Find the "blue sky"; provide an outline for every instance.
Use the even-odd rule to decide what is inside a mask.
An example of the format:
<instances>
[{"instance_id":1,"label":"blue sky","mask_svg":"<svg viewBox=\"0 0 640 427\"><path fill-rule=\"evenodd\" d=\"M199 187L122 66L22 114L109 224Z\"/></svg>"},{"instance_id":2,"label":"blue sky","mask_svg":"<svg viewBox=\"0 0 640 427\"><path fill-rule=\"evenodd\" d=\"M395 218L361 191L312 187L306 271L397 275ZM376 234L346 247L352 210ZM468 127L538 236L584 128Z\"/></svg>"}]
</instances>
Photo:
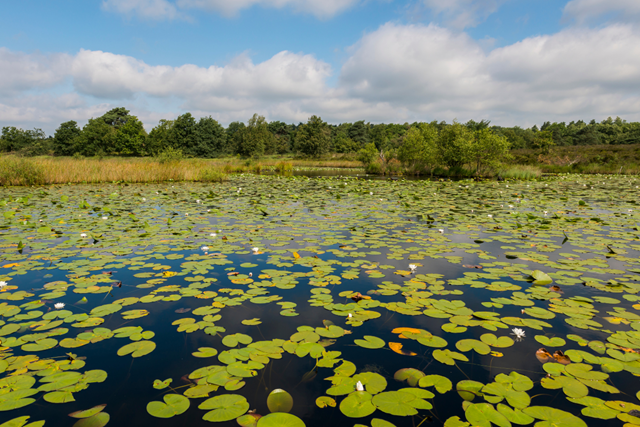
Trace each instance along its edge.
<instances>
[{"instance_id":1,"label":"blue sky","mask_svg":"<svg viewBox=\"0 0 640 427\"><path fill-rule=\"evenodd\" d=\"M1 4L0 49L0 126L39 127L51 134L61 122L73 119L81 124L115 106L127 106L151 129L162 118L170 119L189 110L196 116L212 116L225 125L234 120L246 121L255 111L270 119L298 123L315 114L332 123L360 120L375 122L488 119L497 124L529 126L543 121L598 120L618 115L628 120L640 120L640 31L640 1L631 0L423 0L417 1L369 0L73 0L61 1L23 0Z\"/></svg>"}]
</instances>

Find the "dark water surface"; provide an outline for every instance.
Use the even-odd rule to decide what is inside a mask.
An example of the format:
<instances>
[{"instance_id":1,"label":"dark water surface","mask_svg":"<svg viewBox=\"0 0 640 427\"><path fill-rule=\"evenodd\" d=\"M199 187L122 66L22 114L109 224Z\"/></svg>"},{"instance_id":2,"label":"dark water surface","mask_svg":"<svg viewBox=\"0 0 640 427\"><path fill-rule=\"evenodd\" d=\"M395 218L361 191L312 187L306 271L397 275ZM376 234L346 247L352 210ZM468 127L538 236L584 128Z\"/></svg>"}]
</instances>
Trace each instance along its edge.
<instances>
[{"instance_id":1,"label":"dark water surface","mask_svg":"<svg viewBox=\"0 0 640 427\"><path fill-rule=\"evenodd\" d=\"M242 395L257 414L268 415L267 395L279 387L293 395L293 413L308 426L371 424L375 418L400 426L457 425L452 417L470 416L475 425L490 425L469 415L478 404L511 405L509 398L498 403L488 389L466 404L455 386L467 379L490 385L498 374L520 373L533 381L529 403L515 409L552 408L572 414L561 426L619 426L633 422L640 369L640 317L637 293L640 289L640 216L637 211L637 179L571 176L534 182L455 182L368 180L347 177L238 176L223 184L56 186L45 188L0 188L0 281L7 283L0 292L0 424L28 414L30 422L45 420L45 426L72 426L77 420L67 414L105 403L111 426L238 426L235 420L211 423L202 419L208 411L197 407L209 398L226 394ZM430 385L432 409L416 409L417 415L397 416L387 406L359 419L344 416L339 405L355 388L337 395L327 394L335 368L352 361L357 373L375 372L387 381L384 393L411 386L393 378L398 370L408 368L450 379L453 389L440 394ZM242 378L234 377L207 397L191 398L188 411L165 420L148 414L147 405L169 394L183 394L199 380L187 377L198 368L217 364L226 370L229 360L218 360L223 352L249 346L228 347L222 339L238 332L256 341L271 341L281 354ZM340 352L334 368L315 366L326 355L298 357L290 338L303 327L324 328L328 320L343 329L343 335L323 343L325 352ZM86 363L67 372L101 370L107 373L103 382L61 384L56 388L37 390L67 368L52 365L70 357ZM573 375L553 359L543 365L535 356L540 347L571 354L572 365L584 364L609 376L596 384L589 374ZM118 349L136 341L112 333L132 325L154 333L139 340L155 342L155 349L142 357L118 356ZM486 354L455 345L465 339L479 340L487 333L513 338L512 344ZM446 340L441 350L391 331L406 326ZM468 358L449 366L433 355L445 348ZM360 347L353 342L366 336L378 337L386 344L377 350ZM73 341L79 334L95 332L97 327L106 339ZM202 347L216 348L218 355L204 359L191 355ZM338 406L319 409L316 398L332 395ZM180 331L175 321L192 318L196 330ZM535 338L563 338L562 345L546 346ZM14 378L35 377L33 385L16 387ZM219 310L208 318L193 311L206 306ZM547 272L550 281L533 282L533 271ZM153 381L172 378L169 388L155 389ZM125 320L131 310L147 310L149 315ZM444 310L441 301L458 301L457 309ZM388 343L401 343L407 355L392 350ZM526 337L517 340L511 329L523 328ZM55 312L63 312L60 325L51 326ZM495 322L486 322L486 312L498 313ZM369 298L356 303L350 297L357 293ZM89 319L63 320L86 312ZM29 344L52 343L49 349L39 349ZM248 326L241 321L256 318L262 323ZM360 323L357 313L375 312ZM576 350L593 355L582 362ZM67 403L50 403L65 393ZM235 391L234 378L246 383ZM556 388L557 381L566 381L571 386ZM498 426L510 422L499 414ZM97 308L110 304L106 315ZM602 383L616 388L604 392ZM287 316L288 302L295 315Z\"/></svg>"}]
</instances>

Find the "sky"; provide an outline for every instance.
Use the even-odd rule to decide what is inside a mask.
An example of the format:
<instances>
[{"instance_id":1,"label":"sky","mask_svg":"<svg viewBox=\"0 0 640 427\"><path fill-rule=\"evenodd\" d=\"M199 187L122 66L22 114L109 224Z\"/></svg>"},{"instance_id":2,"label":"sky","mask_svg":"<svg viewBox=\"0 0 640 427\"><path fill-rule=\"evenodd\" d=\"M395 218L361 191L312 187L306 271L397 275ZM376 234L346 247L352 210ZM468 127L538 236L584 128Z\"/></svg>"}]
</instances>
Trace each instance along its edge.
<instances>
[{"instance_id":1,"label":"sky","mask_svg":"<svg viewBox=\"0 0 640 427\"><path fill-rule=\"evenodd\" d=\"M289 123L306 122L313 114L332 124L362 120L373 123L410 123L416 121L490 120L493 125L529 127L546 121L603 120L610 116L640 122L640 0L133 0L22 0L0 3L0 127L40 128L51 135L60 124L73 119L81 125L115 107L125 106L151 130L162 119L172 119L188 111L196 117L211 116L225 126L234 121L246 121L255 113Z\"/></svg>"}]
</instances>

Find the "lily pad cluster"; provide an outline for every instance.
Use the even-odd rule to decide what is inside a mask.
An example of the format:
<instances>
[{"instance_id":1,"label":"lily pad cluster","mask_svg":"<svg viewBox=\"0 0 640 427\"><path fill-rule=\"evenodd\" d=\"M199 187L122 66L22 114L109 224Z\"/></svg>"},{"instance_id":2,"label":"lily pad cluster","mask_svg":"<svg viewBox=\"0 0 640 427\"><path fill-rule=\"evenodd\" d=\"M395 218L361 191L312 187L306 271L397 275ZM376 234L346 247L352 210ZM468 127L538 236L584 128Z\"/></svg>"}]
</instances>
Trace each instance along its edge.
<instances>
[{"instance_id":1,"label":"lily pad cluster","mask_svg":"<svg viewBox=\"0 0 640 427\"><path fill-rule=\"evenodd\" d=\"M48 405L74 405L76 395L90 386L109 394L108 374L78 353L95 349L133 365L163 362L163 353L180 343L191 367L178 375L155 372L156 377L126 380L148 385L145 416L179 420L196 411L207 422L237 421L241 426L305 426L304 411L286 392L275 391L263 402L252 401L281 361L307 367L298 387L320 383L325 392L312 398L319 414L330 412L337 420L387 427L398 417L424 423L435 408L447 414L445 426L537 425L584 426L583 416L640 425L640 402L628 386L640 369L640 217L636 211L637 181L633 177L569 176L526 182L489 182L393 181L332 178L237 176L222 184L185 184L78 186L0 189L0 411L17 410L7 426L40 426L44 422L30 410L37 399L46 412ZM78 427L105 425L112 416L101 410L74 408ZM123 404L115 394L107 404L118 408ZM558 392L562 403L543 397ZM469 379L451 381L461 373ZM386 370L398 363L407 368Z\"/></svg>"}]
</instances>

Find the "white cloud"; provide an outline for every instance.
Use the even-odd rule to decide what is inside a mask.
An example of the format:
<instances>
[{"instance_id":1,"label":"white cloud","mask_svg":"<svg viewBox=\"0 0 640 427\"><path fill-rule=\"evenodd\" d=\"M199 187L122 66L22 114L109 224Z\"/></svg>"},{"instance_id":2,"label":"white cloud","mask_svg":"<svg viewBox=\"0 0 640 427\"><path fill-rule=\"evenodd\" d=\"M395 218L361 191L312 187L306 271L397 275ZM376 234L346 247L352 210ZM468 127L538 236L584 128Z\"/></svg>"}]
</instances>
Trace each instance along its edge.
<instances>
[{"instance_id":1,"label":"white cloud","mask_svg":"<svg viewBox=\"0 0 640 427\"><path fill-rule=\"evenodd\" d=\"M187 64L180 66L153 66L133 57L98 51L82 50L74 55L30 55L0 49L0 70L5 78L0 84L0 124L5 126L26 123L53 131L60 122L72 119L80 122L116 106L124 105L151 127L161 118L170 118L189 110L196 116L210 115L224 124L237 120L245 121L256 111L269 119L298 123L315 114L332 123L361 120L376 122L489 119L495 124L528 126L548 120L561 121L600 119L618 115L628 120L640 121L640 30L632 25L617 24L599 28L570 28L555 34L528 38L511 45L487 51L468 35L434 25L402 25L389 23L368 34L347 50L348 58L340 70L333 71L327 63L309 55L284 51L263 62L255 63L246 55L241 55L226 65L205 67ZM338 73L337 83L331 87L327 82L334 79L332 72Z\"/></svg>"},{"instance_id":2,"label":"white cloud","mask_svg":"<svg viewBox=\"0 0 640 427\"><path fill-rule=\"evenodd\" d=\"M231 0L177 0L173 2L166 0L103 0L102 5L103 10L122 14L128 17L136 15L145 19L158 20L168 20L186 17L185 11L195 9L215 12L227 16L233 16L242 10L255 6L280 9L289 8L296 12L310 14L322 19L330 18L352 7L362 0Z\"/></svg>"},{"instance_id":3,"label":"white cloud","mask_svg":"<svg viewBox=\"0 0 640 427\"><path fill-rule=\"evenodd\" d=\"M618 21L633 21L637 22L640 17L640 1L636 0L571 0L566 5L563 12L564 18L575 19L578 23L583 23L603 18L614 18Z\"/></svg>"},{"instance_id":4,"label":"white cloud","mask_svg":"<svg viewBox=\"0 0 640 427\"><path fill-rule=\"evenodd\" d=\"M489 16L498 10L498 8L507 0L423 0L423 4L435 15L443 18L447 26L460 30L470 27L474 27L482 22Z\"/></svg>"},{"instance_id":5,"label":"white cloud","mask_svg":"<svg viewBox=\"0 0 640 427\"><path fill-rule=\"evenodd\" d=\"M65 73L70 57L64 54L45 55L37 53L33 54L26 54L19 52L13 52L3 47L0 47L0 87L0 95L8 95L35 88L44 88L51 87L62 82L65 77Z\"/></svg>"},{"instance_id":6,"label":"white cloud","mask_svg":"<svg viewBox=\"0 0 640 427\"><path fill-rule=\"evenodd\" d=\"M182 16L175 5L166 0L103 0L102 5L102 9L107 11L119 13L128 17L139 16L146 19L155 20L171 20Z\"/></svg>"},{"instance_id":7,"label":"white cloud","mask_svg":"<svg viewBox=\"0 0 640 427\"><path fill-rule=\"evenodd\" d=\"M189 64L178 67L162 66L150 66L140 60L127 56L98 51L81 50L75 58L71 69L74 85L81 93L101 98L114 99L131 98L138 93L160 97L172 96L186 99L190 108L215 108L239 102L246 104L245 99L258 100L279 100L318 96L323 93L325 80L330 74L330 66L310 55L302 55L284 51L259 64L255 64L245 55L241 55L229 64L223 67L212 66L205 68Z\"/></svg>"}]
</instances>

